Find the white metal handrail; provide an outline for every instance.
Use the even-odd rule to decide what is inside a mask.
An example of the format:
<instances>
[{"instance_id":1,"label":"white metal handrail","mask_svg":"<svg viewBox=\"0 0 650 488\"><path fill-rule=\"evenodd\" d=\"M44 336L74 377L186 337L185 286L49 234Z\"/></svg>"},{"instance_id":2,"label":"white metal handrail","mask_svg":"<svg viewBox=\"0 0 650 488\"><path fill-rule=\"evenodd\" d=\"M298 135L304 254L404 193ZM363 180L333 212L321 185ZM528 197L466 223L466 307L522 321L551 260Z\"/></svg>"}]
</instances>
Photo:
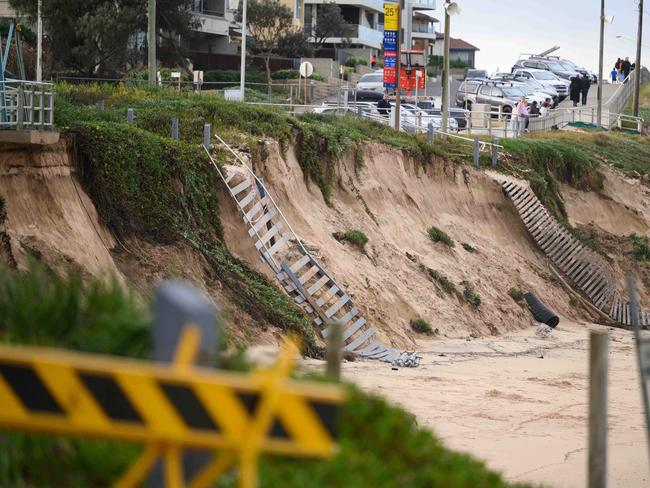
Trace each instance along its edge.
<instances>
[{"instance_id":1,"label":"white metal handrail","mask_svg":"<svg viewBox=\"0 0 650 488\"><path fill-rule=\"evenodd\" d=\"M0 129L6 129L23 130L27 129L52 130L54 126L54 102L55 92L53 84L40 82L8 79L10 80L0 81Z\"/></svg>"}]
</instances>

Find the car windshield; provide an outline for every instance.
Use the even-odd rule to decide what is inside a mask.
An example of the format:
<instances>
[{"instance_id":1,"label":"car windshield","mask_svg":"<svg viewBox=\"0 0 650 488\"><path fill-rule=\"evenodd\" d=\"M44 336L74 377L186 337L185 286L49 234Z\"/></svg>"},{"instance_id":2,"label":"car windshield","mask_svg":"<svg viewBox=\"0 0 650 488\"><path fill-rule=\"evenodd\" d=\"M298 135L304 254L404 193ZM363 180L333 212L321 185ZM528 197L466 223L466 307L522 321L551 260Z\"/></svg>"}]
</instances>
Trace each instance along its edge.
<instances>
[{"instance_id":1,"label":"car windshield","mask_svg":"<svg viewBox=\"0 0 650 488\"><path fill-rule=\"evenodd\" d=\"M546 71L542 71L538 72L535 72L534 75L536 79L541 80L553 80L557 79L557 77L551 73Z\"/></svg>"},{"instance_id":2,"label":"car windshield","mask_svg":"<svg viewBox=\"0 0 650 488\"><path fill-rule=\"evenodd\" d=\"M487 78L487 71L483 70L469 69L467 72L467 78Z\"/></svg>"},{"instance_id":3,"label":"car windshield","mask_svg":"<svg viewBox=\"0 0 650 488\"><path fill-rule=\"evenodd\" d=\"M383 76L379 74L365 74L360 80L360 82L382 82L383 80Z\"/></svg>"},{"instance_id":4,"label":"car windshield","mask_svg":"<svg viewBox=\"0 0 650 488\"><path fill-rule=\"evenodd\" d=\"M574 71L576 67L577 66L573 65L572 64L565 61L558 61L558 64L566 70L570 71Z\"/></svg>"},{"instance_id":5,"label":"car windshield","mask_svg":"<svg viewBox=\"0 0 650 488\"><path fill-rule=\"evenodd\" d=\"M564 66L557 62L551 62L547 61L546 63L551 70L558 71L565 71L567 70Z\"/></svg>"},{"instance_id":6,"label":"car windshield","mask_svg":"<svg viewBox=\"0 0 650 488\"><path fill-rule=\"evenodd\" d=\"M524 92L519 88L517 87L502 87L502 90L505 96L511 98L515 98L523 96L525 96Z\"/></svg>"},{"instance_id":7,"label":"car windshield","mask_svg":"<svg viewBox=\"0 0 650 488\"><path fill-rule=\"evenodd\" d=\"M534 90L537 90L545 88L544 87L542 84L534 80L530 79L525 82L525 86L526 86Z\"/></svg>"}]
</instances>

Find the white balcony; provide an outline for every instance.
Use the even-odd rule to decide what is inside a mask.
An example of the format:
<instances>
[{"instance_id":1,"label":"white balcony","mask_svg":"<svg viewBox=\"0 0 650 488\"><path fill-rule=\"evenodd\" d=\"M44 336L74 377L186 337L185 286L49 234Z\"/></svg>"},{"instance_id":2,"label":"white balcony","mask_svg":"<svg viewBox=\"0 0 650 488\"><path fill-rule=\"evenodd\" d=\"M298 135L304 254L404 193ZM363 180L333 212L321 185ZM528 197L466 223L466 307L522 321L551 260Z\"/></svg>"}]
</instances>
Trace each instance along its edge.
<instances>
[{"instance_id":1,"label":"white balcony","mask_svg":"<svg viewBox=\"0 0 650 488\"><path fill-rule=\"evenodd\" d=\"M203 33L217 35L227 36L229 32L229 28L233 19L233 15L227 12L225 17L196 13L197 18L201 21L201 26L197 29Z\"/></svg>"},{"instance_id":2,"label":"white balcony","mask_svg":"<svg viewBox=\"0 0 650 488\"><path fill-rule=\"evenodd\" d=\"M341 5L348 5L352 6L363 7L369 10L381 13L383 13L383 0L334 0L334 3ZM332 0L305 0L305 5L314 4L322 4L328 2Z\"/></svg>"}]
</instances>

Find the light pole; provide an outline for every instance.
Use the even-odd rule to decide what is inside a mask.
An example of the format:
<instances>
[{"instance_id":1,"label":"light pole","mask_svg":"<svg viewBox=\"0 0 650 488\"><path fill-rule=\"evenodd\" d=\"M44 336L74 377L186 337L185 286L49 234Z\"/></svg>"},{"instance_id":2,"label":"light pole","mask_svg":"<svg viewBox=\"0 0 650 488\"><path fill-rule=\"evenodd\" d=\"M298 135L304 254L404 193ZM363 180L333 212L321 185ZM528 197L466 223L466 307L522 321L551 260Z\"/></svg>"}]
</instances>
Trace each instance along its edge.
<instances>
[{"instance_id":1,"label":"light pole","mask_svg":"<svg viewBox=\"0 0 650 488\"><path fill-rule=\"evenodd\" d=\"M636 43L637 41L627 36L622 35L618 35L617 34L616 39L621 39ZM650 45L642 43L642 46L648 48L650 48Z\"/></svg>"},{"instance_id":2,"label":"light pole","mask_svg":"<svg viewBox=\"0 0 650 488\"><path fill-rule=\"evenodd\" d=\"M38 0L37 7L37 50L36 73L36 82L42 82L42 42L43 36L42 13L42 0Z\"/></svg>"},{"instance_id":3,"label":"light pole","mask_svg":"<svg viewBox=\"0 0 650 488\"><path fill-rule=\"evenodd\" d=\"M148 79L150 85L156 85L156 79L157 70L156 61L156 0L148 0L148 35L147 39L148 47Z\"/></svg>"},{"instance_id":4,"label":"light pole","mask_svg":"<svg viewBox=\"0 0 650 488\"><path fill-rule=\"evenodd\" d=\"M633 112L634 116L638 117L639 111L640 80L641 76L641 63L642 41L643 15L643 0L639 0L639 16L638 21L637 44L637 48L635 65L634 88L634 93Z\"/></svg>"},{"instance_id":5,"label":"light pole","mask_svg":"<svg viewBox=\"0 0 650 488\"><path fill-rule=\"evenodd\" d=\"M604 31L605 23L612 23L614 18L613 16L605 16L605 0L601 0L600 27L600 36L599 59L598 91L597 96L598 100L597 105L597 127L601 128L602 120L602 97L603 75L603 64L604 42Z\"/></svg>"},{"instance_id":6,"label":"light pole","mask_svg":"<svg viewBox=\"0 0 650 488\"><path fill-rule=\"evenodd\" d=\"M398 29L396 57L396 88L395 111L395 129L399 131L401 128L400 118L401 104L401 45L403 40L402 31L402 20L403 16L404 0L399 0L398 17Z\"/></svg>"},{"instance_id":7,"label":"light pole","mask_svg":"<svg viewBox=\"0 0 650 488\"><path fill-rule=\"evenodd\" d=\"M449 93L450 49L450 17L461 12L458 4L449 0L446 0L444 7L445 12L444 43L444 54L442 80L442 101L441 114L442 116L441 127L444 134L448 129L449 107Z\"/></svg>"},{"instance_id":8,"label":"light pole","mask_svg":"<svg viewBox=\"0 0 650 488\"><path fill-rule=\"evenodd\" d=\"M247 20L247 0L243 0L242 11L242 37L241 48L240 71L240 93L241 101L244 102L245 100L245 73L246 69L245 65L246 59L246 42Z\"/></svg>"}]
</instances>

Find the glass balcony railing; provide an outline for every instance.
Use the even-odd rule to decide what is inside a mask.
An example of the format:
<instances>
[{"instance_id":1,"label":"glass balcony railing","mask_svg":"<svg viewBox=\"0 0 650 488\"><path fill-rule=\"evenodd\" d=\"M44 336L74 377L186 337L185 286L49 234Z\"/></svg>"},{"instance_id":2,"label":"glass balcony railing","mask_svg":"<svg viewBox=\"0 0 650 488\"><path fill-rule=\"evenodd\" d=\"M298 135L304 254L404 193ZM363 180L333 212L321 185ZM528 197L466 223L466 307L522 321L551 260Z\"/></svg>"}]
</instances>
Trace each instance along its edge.
<instances>
[{"instance_id":1,"label":"glass balcony railing","mask_svg":"<svg viewBox=\"0 0 650 488\"><path fill-rule=\"evenodd\" d=\"M434 25L431 23L427 23L421 24L417 23L413 23L412 26L412 32L415 33L419 33L434 34L436 33Z\"/></svg>"}]
</instances>

